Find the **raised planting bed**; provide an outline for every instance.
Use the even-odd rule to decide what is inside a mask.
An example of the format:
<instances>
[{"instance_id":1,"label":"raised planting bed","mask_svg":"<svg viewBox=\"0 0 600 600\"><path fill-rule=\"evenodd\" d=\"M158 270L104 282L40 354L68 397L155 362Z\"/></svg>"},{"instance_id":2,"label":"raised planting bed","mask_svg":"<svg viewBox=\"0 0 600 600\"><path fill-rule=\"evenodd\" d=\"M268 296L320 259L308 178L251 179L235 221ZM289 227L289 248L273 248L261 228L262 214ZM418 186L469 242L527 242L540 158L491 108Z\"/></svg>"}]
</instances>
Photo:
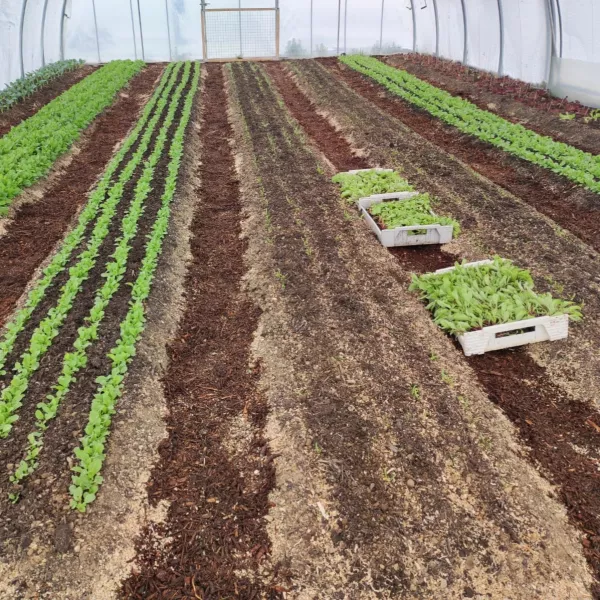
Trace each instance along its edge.
<instances>
[{"instance_id":1,"label":"raised planting bed","mask_svg":"<svg viewBox=\"0 0 600 600\"><path fill-rule=\"evenodd\" d=\"M553 298L550 293L542 294L535 292L533 279L528 271L521 269L508 260L498 257L491 260L458 264L453 267L414 277L410 289L419 291L422 298L428 302L427 307L433 314L435 322L445 331L456 336L467 356L482 354L490 351L544 341L553 341L567 337L569 317L575 321L582 320L581 307L571 301Z\"/></svg>"},{"instance_id":2,"label":"raised planting bed","mask_svg":"<svg viewBox=\"0 0 600 600\"><path fill-rule=\"evenodd\" d=\"M391 247L437 244L444 244L452 241L453 233L457 236L460 231L460 226L458 222L448 217L438 216L431 210L431 200L429 195L416 192L398 192L400 193L384 194L359 199L358 204L363 216L372 229L383 246Z\"/></svg>"}]
</instances>

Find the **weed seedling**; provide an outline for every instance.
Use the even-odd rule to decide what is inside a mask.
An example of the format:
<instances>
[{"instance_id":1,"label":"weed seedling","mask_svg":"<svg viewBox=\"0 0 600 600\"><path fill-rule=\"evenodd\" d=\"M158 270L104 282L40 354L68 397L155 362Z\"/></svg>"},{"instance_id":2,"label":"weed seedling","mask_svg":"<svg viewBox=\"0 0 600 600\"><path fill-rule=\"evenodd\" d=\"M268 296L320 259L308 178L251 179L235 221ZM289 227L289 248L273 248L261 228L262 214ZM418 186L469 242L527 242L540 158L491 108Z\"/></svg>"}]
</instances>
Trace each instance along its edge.
<instances>
[{"instance_id":1,"label":"weed seedling","mask_svg":"<svg viewBox=\"0 0 600 600\"><path fill-rule=\"evenodd\" d=\"M285 290L287 281L287 276L278 269L275 274L277 279L280 283L282 290Z\"/></svg>"},{"instance_id":2,"label":"weed seedling","mask_svg":"<svg viewBox=\"0 0 600 600\"><path fill-rule=\"evenodd\" d=\"M419 400L421 396L421 392L419 386L415 384L414 383L411 387L410 392L412 398L416 400Z\"/></svg>"}]
</instances>

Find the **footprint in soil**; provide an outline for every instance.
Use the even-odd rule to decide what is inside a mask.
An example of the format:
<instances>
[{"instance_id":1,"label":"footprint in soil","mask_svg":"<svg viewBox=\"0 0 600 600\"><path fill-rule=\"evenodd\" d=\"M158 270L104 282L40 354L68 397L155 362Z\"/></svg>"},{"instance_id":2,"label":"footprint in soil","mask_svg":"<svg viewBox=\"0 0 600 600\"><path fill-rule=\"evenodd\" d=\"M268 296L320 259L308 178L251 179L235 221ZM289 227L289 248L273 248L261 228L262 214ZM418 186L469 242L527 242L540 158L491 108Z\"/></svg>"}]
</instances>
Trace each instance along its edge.
<instances>
[{"instance_id":1,"label":"footprint in soil","mask_svg":"<svg viewBox=\"0 0 600 600\"><path fill-rule=\"evenodd\" d=\"M54 544L55 550L59 553L63 554L69 551L71 547L73 534L70 524L65 521L60 522L55 530L54 537Z\"/></svg>"}]
</instances>

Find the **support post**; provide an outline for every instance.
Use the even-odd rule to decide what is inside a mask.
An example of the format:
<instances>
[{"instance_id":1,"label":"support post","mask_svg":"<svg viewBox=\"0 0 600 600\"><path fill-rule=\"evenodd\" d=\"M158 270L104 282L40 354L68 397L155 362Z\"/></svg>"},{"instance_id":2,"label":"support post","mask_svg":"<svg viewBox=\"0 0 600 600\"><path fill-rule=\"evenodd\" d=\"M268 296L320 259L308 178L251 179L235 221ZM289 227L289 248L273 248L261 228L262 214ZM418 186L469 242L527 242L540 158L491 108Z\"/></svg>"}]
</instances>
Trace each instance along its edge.
<instances>
[{"instance_id":1,"label":"support post","mask_svg":"<svg viewBox=\"0 0 600 600\"><path fill-rule=\"evenodd\" d=\"M563 58L563 35L562 16L562 12L561 7L560 0L556 0L557 16L557 26L559 35L558 54L559 58Z\"/></svg>"},{"instance_id":2,"label":"support post","mask_svg":"<svg viewBox=\"0 0 600 600\"><path fill-rule=\"evenodd\" d=\"M20 38L19 36L20 44L20 62L21 78L25 77L24 60L24 23L26 11L27 4L27 0L23 0L21 8L20 29Z\"/></svg>"},{"instance_id":3,"label":"support post","mask_svg":"<svg viewBox=\"0 0 600 600\"><path fill-rule=\"evenodd\" d=\"M554 46L553 42L554 26L553 28L552 9L551 4L552 0L547 0L544 4L545 8L545 16L548 35L547 36L547 42L546 46L547 58L546 70L544 83L548 88L552 66L553 50Z\"/></svg>"},{"instance_id":4,"label":"support post","mask_svg":"<svg viewBox=\"0 0 600 600\"><path fill-rule=\"evenodd\" d=\"M347 52L347 12L348 0L345 0L344 11L344 54L348 53Z\"/></svg>"},{"instance_id":5,"label":"support post","mask_svg":"<svg viewBox=\"0 0 600 600\"><path fill-rule=\"evenodd\" d=\"M337 33L337 40L336 55L339 56L340 52L340 38L341 16L341 0L338 0L338 12Z\"/></svg>"},{"instance_id":6,"label":"support post","mask_svg":"<svg viewBox=\"0 0 600 600\"><path fill-rule=\"evenodd\" d=\"M241 0L238 0L238 9L239 7L238 18L239 40L239 57L243 59L243 51L242 28L242 21Z\"/></svg>"},{"instance_id":7,"label":"support post","mask_svg":"<svg viewBox=\"0 0 600 600\"><path fill-rule=\"evenodd\" d=\"M41 45L42 66L45 66L46 62L45 61L45 30L47 10L48 0L44 0L43 12L42 13L41 37L40 41Z\"/></svg>"},{"instance_id":8,"label":"support post","mask_svg":"<svg viewBox=\"0 0 600 600\"><path fill-rule=\"evenodd\" d=\"M435 51L436 57L440 57L439 46L439 18L438 11L437 0L433 0L433 4L435 24L435 30L436 34L435 41L435 46L436 50Z\"/></svg>"},{"instance_id":9,"label":"support post","mask_svg":"<svg viewBox=\"0 0 600 600\"><path fill-rule=\"evenodd\" d=\"M461 0L461 2L463 21L464 40L463 49L463 64L466 65L468 57L468 44L467 21L465 0Z\"/></svg>"},{"instance_id":10,"label":"support post","mask_svg":"<svg viewBox=\"0 0 600 600\"><path fill-rule=\"evenodd\" d=\"M93 16L94 19L95 33L97 49L98 62L100 65L101 61L100 48L98 27L95 0L92 0Z\"/></svg>"},{"instance_id":11,"label":"support post","mask_svg":"<svg viewBox=\"0 0 600 600\"><path fill-rule=\"evenodd\" d=\"M65 51L64 30L64 24L67 17L66 10L67 0L63 0L61 15L60 28L60 59L63 60L65 59Z\"/></svg>"},{"instance_id":12,"label":"support post","mask_svg":"<svg viewBox=\"0 0 600 600\"><path fill-rule=\"evenodd\" d=\"M205 15L206 7L206 0L201 0L201 19L202 41L202 45L203 59L205 62L208 58L207 53L206 26L206 13Z\"/></svg>"},{"instance_id":13,"label":"support post","mask_svg":"<svg viewBox=\"0 0 600 600\"><path fill-rule=\"evenodd\" d=\"M169 54L169 60L172 61L172 52L171 33L170 29L169 6L169 0L165 0L166 23L168 36Z\"/></svg>"},{"instance_id":14,"label":"support post","mask_svg":"<svg viewBox=\"0 0 600 600\"><path fill-rule=\"evenodd\" d=\"M140 35L142 54L142 60L146 61L145 60L145 50L144 45L143 30L141 12L140 4L140 0L137 0L138 17L139 23Z\"/></svg>"},{"instance_id":15,"label":"support post","mask_svg":"<svg viewBox=\"0 0 600 600\"><path fill-rule=\"evenodd\" d=\"M380 32L379 49L380 53L382 53L383 33L384 14L384 10L385 0L382 0L381 5L381 11L380 28Z\"/></svg>"},{"instance_id":16,"label":"support post","mask_svg":"<svg viewBox=\"0 0 600 600\"><path fill-rule=\"evenodd\" d=\"M414 0L410 0L410 8L412 17L413 33L413 43L412 48L413 52L416 52L417 38L417 32L416 15L415 11Z\"/></svg>"},{"instance_id":17,"label":"support post","mask_svg":"<svg viewBox=\"0 0 600 600\"><path fill-rule=\"evenodd\" d=\"M499 53L498 74L501 78L503 76L504 46L504 21L502 0L497 0L498 9L499 25Z\"/></svg>"},{"instance_id":18,"label":"support post","mask_svg":"<svg viewBox=\"0 0 600 600\"><path fill-rule=\"evenodd\" d=\"M275 4L276 12L275 16L276 20L276 58L279 59L280 57L280 11L279 0L275 0Z\"/></svg>"},{"instance_id":19,"label":"support post","mask_svg":"<svg viewBox=\"0 0 600 600\"><path fill-rule=\"evenodd\" d=\"M310 0L310 55L312 58L313 54L313 0Z\"/></svg>"},{"instance_id":20,"label":"support post","mask_svg":"<svg viewBox=\"0 0 600 600\"><path fill-rule=\"evenodd\" d=\"M130 14L131 22L132 34L132 38L134 49L134 55L136 61L137 59L137 47L135 31L134 19L133 4L133 0L129 0L130 6Z\"/></svg>"}]
</instances>

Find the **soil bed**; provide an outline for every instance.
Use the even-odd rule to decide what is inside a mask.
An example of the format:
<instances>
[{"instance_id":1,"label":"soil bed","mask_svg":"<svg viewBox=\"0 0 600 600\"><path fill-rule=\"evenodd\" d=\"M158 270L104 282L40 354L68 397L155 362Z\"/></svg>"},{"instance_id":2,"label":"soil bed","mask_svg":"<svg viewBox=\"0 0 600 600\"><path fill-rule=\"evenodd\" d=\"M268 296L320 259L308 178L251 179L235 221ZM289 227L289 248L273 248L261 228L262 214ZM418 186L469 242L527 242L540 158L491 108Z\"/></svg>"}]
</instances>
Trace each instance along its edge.
<instances>
[{"instance_id":1,"label":"soil bed","mask_svg":"<svg viewBox=\"0 0 600 600\"><path fill-rule=\"evenodd\" d=\"M64 171L60 172L39 201L20 205L13 219L8 223L6 233L0 237L0 262L2 269L0 276L0 326L5 322L36 270L63 236L80 208L86 200L87 193L102 173L113 154L116 146L127 134L138 118L139 112L147 100L163 70L163 65L151 65L146 68L131 81L129 85L117 98L114 104L95 120L90 129L83 134L79 151Z\"/></svg>"},{"instance_id":2,"label":"soil bed","mask_svg":"<svg viewBox=\"0 0 600 600\"><path fill-rule=\"evenodd\" d=\"M570 519L583 533L583 552L596 577L596 582L593 592L595 598L600 598L600 433L600 412L570 398L566 392L552 383L545 370L532 359L524 347L465 359L473 370L491 400L501 408L519 430L523 441L531 450L530 457L548 479L558 487L560 498L567 508ZM424 246L411 248L393 248L389 249L406 271L420 273L429 272L452 265L459 257L447 253L440 246ZM287 106L309 136L311 131L305 126L312 121L309 113L294 109L299 103ZM338 132L340 143L325 144L319 137L312 137L313 141L329 160L328 147L339 148L343 138ZM283 86L283 80L275 79L280 90ZM336 155L336 160L343 162L345 157ZM291 82L290 74L283 74L287 79ZM298 87L294 86L298 93L303 95Z\"/></svg>"},{"instance_id":3,"label":"soil bed","mask_svg":"<svg viewBox=\"0 0 600 600\"><path fill-rule=\"evenodd\" d=\"M33 115L44 106L53 100L74 85L98 69L100 67L88 65L84 65L66 73L50 82L46 85L36 91L30 96L3 112L0 112L0 137L4 135L12 128Z\"/></svg>"},{"instance_id":4,"label":"soil bed","mask_svg":"<svg viewBox=\"0 0 600 600\"><path fill-rule=\"evenodd\" d=\"M271 385L273 443L282 456L277 458L277 471L283 470L281 486L274 492L270 531L274 537L274 559L285 557L290 564L292 592L300 597L427 597L451 597L475 593L477 574L460 572L461 557L476 553L487 567L500 564L494 557L497 540L506 536L505 550L515 548L529 536L525 532L539 513L537 503L548 500L542 492L534 493L536 509L528 508L525 520L518 517L528 499L504 493L491 462L507 459L503 444L484 452L469 434L470 429L449 387L440 381L439 364L428 358L434 344L447 342L443 336L429 334L431 326L406 290L406 276L375 243L362 224L345 218L337 187L330 182L280 104L262 67L235 64L232 68L238 102L249 136L261 189L252 210L267 232L260 243L260 229L255 229L254 251L263 263L256 266L270 285L258 292L266 309L260 347ZM465 502L457 501L445 483L448 465L435 457L452 456L462 474L469 473ZM485 589L502 597L502 593L489 587L497 584L507 596L520 596L496 571ZM529 559L542 565L545 551L538 546ZM434 549L443 539L445 563ZM467 513L466 506L477 506L477 518ZM504 563L523 565L517 554ZM530 473L528 481L540 480ZM301 501L306 493L312 502Z\"/></svg>"},{"instance_id":5,"label":"soil bed","mask_svg":"<svg viewBox=\"0 0 600 600\"><path fill-rule=\"evenodd\" d=\"M405 102L401 99L386 92L383 87L345 66L335 59L326 58L317 60L354 90L428 140L467 163L476 171L516 195L596 249L600 250L600 207L598 195L566 181L562 178L540 167L528 164L480 141L464 134Z\"/></svg>"},{"instance_id":6,"label":"soil bed","mask_svg":"<svg viewBox=\"0 0 600 600\"><path fill-rule=\"evenodd\" d=\"M88 363L79 373L67 396L62 402L56 419L51 422L44 436L44 446L36 472L25 481L22 498L16 506L7 502L7 495L11 488L7 477L0 478L0 543L7 554L28 546L29 534L34 527L33 522L52 521L58 532L64 522L73 523L77 515L69 507L68 489L72 473L66 467L87 422L91 400L97 388L96 378L109 372L111 361L108 354L120 335L120 325L128 310L131 298L131 285L136 278L144 255L147 239L161 204L169 159L167 145L156 167L152 190L144 204L145 210L139 221L137 234L131 244L126 273L117 291L112 298L98 332L98 341L87 350ZM35 406L43 401L60 374L65 353L71 351L79 329L93 304L95 295L104 282L103 274L121 234L120 222L133 199L136 180L142 174L139 168L128 184L113 220L110 231L99 250L97 261L50 348L41 359L39 368L31 378L28 391L8 442L0 447L0 465L16 465L22 457L27 435L31 432L35 421ZM38 543L51 543L52 536L58 552L64 552L70 546L67 540L47 527L44 532L37 535ZM37 312L37 317L18 338L13 356L18 357L30 342L27 335L45 314ZM45 299L45 306L55 306L60 290L54 286ZM167 139L174 135L183 105L182 99ZM8 383L11 375L10 369L3 382ZM2 471L9 474L11 468L5 466Z\"/></svg>"},{"instance_id":7,"label":"soil bed","mask_svg":"<svg viewBox=\"0 0 600 600\"><path fill-rule=\"evenodd\" d=\"M259 364L249 368L250 348L260 312L239 290L246 268L243 259L246 243L240 239L241 209L237 176L229 142L232 133L227 114L227 102L221 65L207 65L202 96L204 111L200 132L202 147L200 199L191 227L191 260L185 286L186 307L176 339L169 347L170 364L163 382L168 409L167 426L169 437L160 447L161 460L154 470L149 490L151 502L168 501L170 506L165 524L147 527L138 544L138 558L132 576L122 585L121 598L277 598L281 595L272 587L254 578L271 547L263 524L268 508L268 494L274 483L274 472L269 451L262 433L267 411L265 400L256 387L260 372ZM244 452L232 452L225 443L237 425L246 440Z\"/></svg>"}]
</instances>

